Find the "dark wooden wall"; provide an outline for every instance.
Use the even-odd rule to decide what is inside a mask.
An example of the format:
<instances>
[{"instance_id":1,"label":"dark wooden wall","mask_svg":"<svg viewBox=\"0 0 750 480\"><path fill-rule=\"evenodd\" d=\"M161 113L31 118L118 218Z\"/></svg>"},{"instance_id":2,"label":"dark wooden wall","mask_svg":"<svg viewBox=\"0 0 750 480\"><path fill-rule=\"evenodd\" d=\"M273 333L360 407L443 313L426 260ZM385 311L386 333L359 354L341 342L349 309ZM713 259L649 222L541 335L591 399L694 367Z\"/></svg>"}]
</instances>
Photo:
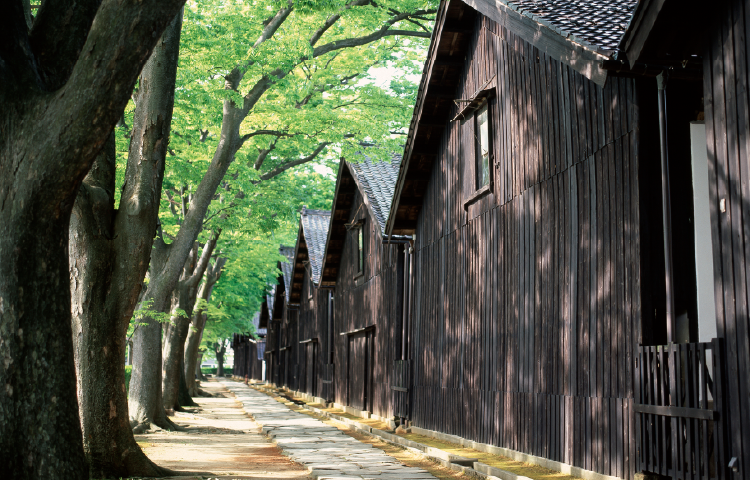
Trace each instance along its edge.
<instances>
[{"instance_id":1,"label":"dark wooden wall","mask_svg":"<svg viewBox=\"0 0 750 480\"><path fill-rule=\"evenodd\" d=\"M296 307L291 308L285 303L283 310L282 319L279 326L279 345L278 364L279 372L278 376L279 380L278 385L294 390L298 390L298 358L299 348L298 325L297 318L299 313Z\"/></svg>"},{"instance_id":2,"label":"dark wooden wall","mask_svg":"<svg viewBox=\"0 0 750 480\"><path fill-rule=\"evenodd\" d=\"M322 391L322 376L325 360L325 353L328 346L327 324L328 306L328 289L317 288L311 280L308 267L303 283L298 319L298 342L306 342L299 345L299 391L319 396ZM315 361L315 366L311 365L311 361ZM315 354L311 354L314 348Z\"/></svg>"},{"instance_id":3,"label":"dark wooden wall","mask_svg":"<svg viewBox=\"0 0 750 480\"><path fill-rule=\"evenodd\" d=\"M267 373L266 376L268 381L276 385L280 384L279 369L279 360L280 328L281 322L276 320L272 320L268 322L266 342L267 340L265 356Z\"/></svg>"},{"instance_id":4,"label":"dark wooden wall","mask_svg":"<svg viewBox=\"0 0 750 480\"><path fill-rule=\"evenodd\" d=\"M364 276L356 280L356 238L352 233L347 233L336 285L334 300L335 401L385 417L391 417L391 393L389 381L395 352L394 330L400 320L398 264L399 249L398 245L383 245L380 225L363 203L361 192L357 192L351 211L349 223L365 218L365 257ZM367 388L371 399L365 406L358 395ZM369 330L350 335L344 334L371 326ZM366 376L360 373L365 371L370 373L369 385L365 385ZM347 401L347 392L352 392L351 401Z\"/></svg>"},{"instance_id":5,"label":"dark wooden wall","mask_svg":"<svg viewBox=\"0 0 750 480\"><path fill-rule=\"evenodd\" d=\"M233 370L233 376L243 377L247 376L249 379L258 380L262 380L262 360L258 358L258 343L250 342L247 336L235 334L232 344L234 353Z\"/></svg>"},{"instance_id":6,"label":"dark wooden wall","mask_svg":"<svg viewBox=\"0 0 750 480\"><path fill-rule=\"evenodd\" d=\"M718 25L711 30L709 50L704 57L704 92L710 183L712 234L714 250L715 294L717 314L717 333L725 342L727 369L727 395L729 399L731 457L738 457L740 478L750 479L750 327L748 318L750 297L750 192L750 102L748 91L748 69L749 65L747 41L750 24L750 2L733 0L720 4ZM725 212L721 208L721 200L725 200Z\"/></svg>"},{"instance_id":7,"label":"dark wooden wall","mask_svg":"<svg viewBox=\"0 0 750 480\"><path fill-rule=\"evenodd\" d=\"M494 191L465 209L463 200L472 194L473 161L462 144L460 122L449 123L443 134L418 222L411 355L414 363L412 420L415 425L517 450L614 476L631 478L634 472L635 444L633 417L633 348L640 340L639 208L636 101L633 80L610 77L604 89L478 14L463 79L454 98L470 98L479 87L496 75L497 95L491 102L494 149Z\"/></svg>"}]
</instances>

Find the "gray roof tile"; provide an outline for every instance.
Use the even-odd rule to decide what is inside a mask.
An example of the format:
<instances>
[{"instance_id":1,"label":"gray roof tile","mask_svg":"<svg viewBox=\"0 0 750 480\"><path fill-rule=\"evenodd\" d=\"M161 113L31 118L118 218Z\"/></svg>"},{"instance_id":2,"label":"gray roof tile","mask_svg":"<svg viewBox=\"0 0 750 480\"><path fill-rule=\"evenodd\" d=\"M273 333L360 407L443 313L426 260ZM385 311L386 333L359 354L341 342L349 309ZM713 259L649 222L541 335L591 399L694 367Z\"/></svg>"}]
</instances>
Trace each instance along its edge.
<instances>
[{"instance_id":1,"label":"gray roof tile","mask_svg":"<svg viewBox=\"0 0 750 480\"><path fill-rule=\"evenodd\" d=\"M390 163L379 161L372 161L367 155L362 155L363 159L357 163L350 162L349 164L353 169L358 181L364 190L376 216L381 228L381 232L384 232L389 213L393 199L395 187L397 182L400 164L402 159L402 155L394 155Z\"/></svg>"},{"instance_id":2,"label":"gray roof tile","mask_svg":"<svg viewBox=\"0 0 750 480\"><path fill-rule=\"evenodd\" d=\"M318 284L320 280L322 266L330 220L330 211L314 210L303 208L301 215L301 219L302 227L308 251L308 255L312 272L313 283Z\"/></svg>"},{"instance_id":3,"label":"gray roof tile","mask_svg":"<svg viewBox=\"0 0 750 480\"><path fill-rule=\"evenodd\" d=\"M260 312L258 312L253 316L252 321L252 323L255 328L256 334L256 336L261 335L266 335L266 328L259 328L260 318Z\"/></svg>"},{"instance_id":4,"label":"gray roof tile","mask_svg":"<svg viewBox=\"0 0 750 480\"><path fill-rule=\"evenodd\" d=\"M638 0L501 0L520 13L561 32L563 36L570 37L577 42L600 51L612 52L616 50L633 16Z\"/></svg>"}]
</instances>

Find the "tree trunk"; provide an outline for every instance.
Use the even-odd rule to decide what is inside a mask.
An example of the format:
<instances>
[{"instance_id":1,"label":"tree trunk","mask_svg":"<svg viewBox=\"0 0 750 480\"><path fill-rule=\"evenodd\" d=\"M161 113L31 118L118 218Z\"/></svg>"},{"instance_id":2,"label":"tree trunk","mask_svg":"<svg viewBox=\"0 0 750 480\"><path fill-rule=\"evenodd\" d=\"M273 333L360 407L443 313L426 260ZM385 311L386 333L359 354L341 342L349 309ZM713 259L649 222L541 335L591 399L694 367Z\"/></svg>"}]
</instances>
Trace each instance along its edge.
<instances>
[{"instance_id":1,"label":"tree trunk","mask_svg":"<svg viewBox=\"0 0 750 480\"><path fill-rule=\"evenodd\" d=\"M168 245L157 238L150 269L150 280L141 305L150 304L151 311L166 312L170 306L169 299L179 280L180 274L201 229L208 207L234 156L241 143L239 129L243 117L242 113L231 100L225 100L221 137L211 163L192 198L180 229L174 241ZM134 334L134 366L129 401L131 425L155 424L163 428L173 428L177 427L166 417L163 405L162 390L162 360L160 326L156 320L147 315L140 322L148 324L138 328Z\"/></svg>"},{"instance_id":2,"label":"tree trunk","mask_svg":"<svg viewBox=\"0 0 750 480\"><path fill-rule=\"evenodd\" d=\"M196 372L197 380L200 381L204 381L205 377L202 372L201 364L202 364L203 353L201 351L198 356L198 361L196 367Z\"/></svg>"},{"instance_id":3,"label":"tree trunk","mask_svg":"<svg viewBox=\"0 0 750 480\"><path fill-rule=\"evenodd\" d=\"M154 426L164 429L175 430L180 428L169 419L163 406L162 393L162 324L152 316L144 315L133 333L134 359L128 401L131 426L137 434ZM164 292L165 288L158 288L151 279L139 308L148 308L155 312L165 313L170 306L169 297L171 290ZM157 240L151 256L150 267L152 271L163 268L169 248Z\"/></svg>"},{"instance_id":4,"label":"tree trunk","mask_svg":"<svg viewBox=\"0 0 750 480\"><path fill-rule=\"evenodd\" d=\"M123 361L126 345L126 332L140 293L149 259L157 220L167 141L169 135L173 97L169 93L158 101L138 101L122 199L119 211L114 211L115 169L114 135L87 176L76 201L70 229L70 267L74 336L79 392L80 417L84 436L84 448L94 477L112 477L169 475L170 471L156 466L142 452L135 441L130 427L124 379ZM141 79L141 92L156 91L162 82L174 87L182 14L178 14L168 27L143 71Z\"/></svg>"},{"instance_id":5,"label":"tree trunk","mask_svg":"<svg viewBox=\"0 0 750 480\"><path fill-rule=\"evenodd\" d=\"M197 308L193 314L185 348L185 368L184 373L187 383L188 391L191 396L197 396L199 393L196 383L195 375L190 372L196 372L200 379L201 374L200 367L199 348L204 328L207 320L207 316L203 308ZM220 258L206 271L206 279L202 286L198 295L200 299L209 302L213 288L220 278L227 258Z\"/></svg>"},{"instance_id":6,"label":"tree trunk","mask_svg":"<svg viewBox=\"0 0 750 480\"><path fill-rule=\"evenodd\" d=\"M198 381L201 377L200 363L203 355L199 351L203 328L205 326L206 316L203 312L199 314L194 314L189 331L185 349L185 373L188 392L192 397L198 396Z\"/></svg>"},{"instance_id":7,"label":"tree trunk","mask_svg":"<svg viewBox=\"0 0 750 480\"><path fill-rule=\"evenodd\" d=\"M21 2L7 2L0 17L0 203L0 395L0 477L18 479L88 479L88 468L84 453L77 398L72 327L68 240L71 213L84 178L110 135L129 98L138 74L163 30L185 0L145 0L138 2L84 0L73 2L43 2L29 33Z\"/></svg>"},{"instance_id":8,"label":"tree trunk","mask_svg":"<svg viewBox=\"0 0 750 480\"><path fill-rule=\"evenodd\" d=\"M217 364L217 377L224 377L224 356L226 349L223 339L219 344L220 348L215 350L216 354Z\"/></svg>"},{"instance_id":9,"label":"tree trunk","mask_svg":"<svg viewBox=\"0 0 750 480\"><path fill-rule=\"evenodd\" d=\"M164 355L163 370L164 374L162 387L164 408L168 410L179 410L181 406L179 400L180 372L184 371L182 363L184 356L184 348L197 295L197 288L205 273L220 233L215 233L204 246L200 260L193 269L186 265L182 278L178 283L176 291L178 302L177 307L185 312L185 316L175 314L172 318L172 325L164 340Z\"/></svg>"},{"instance_id":10,"label":"tree trunk","mask_svg":"<svg viewBox=\"0 0 750 480\"><path fill-rule=\"evenodd\" d=\"M180 373L178 399L178 404L183 407L190 406L200 406L195 402L194 402L190 394L187 386L185 373L184 366L184 360L181 355L180 361L179 372Z\"/></svg>"}]
</instances>

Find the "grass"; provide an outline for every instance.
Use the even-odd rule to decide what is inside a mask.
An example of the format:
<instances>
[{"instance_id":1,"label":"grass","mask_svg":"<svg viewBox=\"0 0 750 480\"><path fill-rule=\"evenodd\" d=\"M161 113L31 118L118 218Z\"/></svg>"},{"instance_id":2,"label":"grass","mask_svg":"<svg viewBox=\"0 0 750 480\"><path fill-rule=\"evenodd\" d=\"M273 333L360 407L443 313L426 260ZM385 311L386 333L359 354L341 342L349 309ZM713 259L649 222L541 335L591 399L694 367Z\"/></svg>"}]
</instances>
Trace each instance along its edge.
<instances>
[{"instance_id":1,"label":"grass","mask_svg":"<svg viewBox=\"0 0 750 480\"><path fill-rule=\"evenodd\" d=\"M453 443L417 434L400 434L401 437L442 450L455 455L471 458L476 458L479 462L514 473L515 474L528 477L534 480L580 480L573 476L539 466L516 461L507 457L482 452Z\"/></svg>"}]
</instances>

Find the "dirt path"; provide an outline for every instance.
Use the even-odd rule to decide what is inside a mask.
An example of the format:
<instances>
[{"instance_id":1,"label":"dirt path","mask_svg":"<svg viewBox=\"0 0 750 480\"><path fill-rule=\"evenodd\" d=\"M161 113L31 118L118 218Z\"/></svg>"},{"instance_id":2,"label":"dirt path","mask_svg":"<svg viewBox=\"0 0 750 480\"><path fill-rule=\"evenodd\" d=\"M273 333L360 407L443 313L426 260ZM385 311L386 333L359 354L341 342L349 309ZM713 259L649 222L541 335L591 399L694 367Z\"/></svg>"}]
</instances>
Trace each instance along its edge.
<instances>
[{"instance_id":1,"label":"dirt path","mask_svg":"<svg viewBox=\"0 0 750 480\"><path fill-rule=\"evenodd\" d=\"M180 471L205 472L204 476L189 476L181 478L190 479L212 478L237 480L244 479L309 479L307 469L290 461L287 457L282 455L280 449L261 434L259 425L247 416L229 391L217 382L204 382L202 388L219 396L212 398L194 398L200 407L189 408L190 413L177 413L173 420L179 425L187 428L186 432L162 432L136 435L136 440L150 459L161 466Z\"/></svg>"}]
</instances>

